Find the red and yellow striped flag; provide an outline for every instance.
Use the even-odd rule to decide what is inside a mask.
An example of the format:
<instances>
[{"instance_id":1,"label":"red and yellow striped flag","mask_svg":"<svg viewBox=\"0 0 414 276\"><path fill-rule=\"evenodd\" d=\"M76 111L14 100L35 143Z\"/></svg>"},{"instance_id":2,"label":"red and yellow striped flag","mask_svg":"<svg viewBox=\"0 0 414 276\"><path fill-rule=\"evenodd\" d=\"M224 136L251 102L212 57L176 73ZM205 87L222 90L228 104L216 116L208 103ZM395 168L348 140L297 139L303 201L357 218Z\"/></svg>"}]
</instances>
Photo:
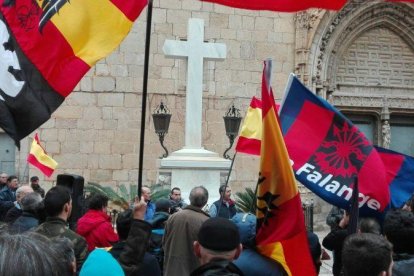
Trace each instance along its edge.
<instances>
[{"instance_id":1,"label":"red and yellow striped flag","mask_svg":"<svg viewBox=\"0 0 414 276\"><path fill-rule=\"evenodd\" d=\"M51 115L71 92L83 77L97 61L107 56L116 49L132 28L133 23L147 4L148 0L18 0L0 0L0 44L5 43L5 51L0 51L0 60L5 60L9 70L0 73L1 87L5 94L0 95L0 110L2 114L0 125L18 144L20 140L27 136L49 119Z\"/></svg>"},{"instance_id":2,"label":"red and yellow striped flag","mask_svg":"<svg viewBox=\"0 0 414 276\"><path fill-rule=\"evenodd\" d=\"M254 96L252 99L244 120L235 150L239 152L255 155L260 155L261 140L262 132L262 102Z\"/></svg>"},{"instance_id":3,"label":"red and yellow striped flag","mask_svg":"<svg viewBox=\"0 0 414 276\"><path fill-rule=\"evenodd\" d=\"M257 196L257 214L258 224L256 240L257 247L260 253L279 262L284 268L288 275L301 276L309 276L316 275L316 273L310 253L301 201L293 171L280 127L273 95L270 85L271 61L265 61L262 82L262 130L260 172Z\"/></svg>"},{"instance_id":4,"label":"red and yellow striped flag","mask_svg":"<svg viewBox=\"0 0 414 276\"><path fill-rule=\"evenodd\" d=\"M40 144L39 138L37 133L36 133L33 141L31 147L29 155L27 159L28 163L32 164L34 166L39 169L42 173L48 177L52 175L58 164L54 159L49 156Z\"/></svg>"}]
</instances>

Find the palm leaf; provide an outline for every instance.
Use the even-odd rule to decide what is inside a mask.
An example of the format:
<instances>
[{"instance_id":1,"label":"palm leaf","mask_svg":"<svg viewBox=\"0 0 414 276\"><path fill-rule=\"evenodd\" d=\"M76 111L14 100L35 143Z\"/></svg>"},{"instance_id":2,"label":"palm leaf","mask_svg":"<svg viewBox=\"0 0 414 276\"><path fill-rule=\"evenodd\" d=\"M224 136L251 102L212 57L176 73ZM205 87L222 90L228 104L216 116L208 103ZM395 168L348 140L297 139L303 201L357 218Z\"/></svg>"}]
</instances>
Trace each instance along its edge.
<instances>
[{"instance_id":1,"label":"palm leaf","mask_svg":"<svg viewBox=\"0 0 414 276\"><path fill-rule=\"evenodd\" d=\"M237 192L236 195L237 199L236 200L236 207L240 210L247 213L252 213L253 215L256 211L255 204L256 196L254 192L251 188L246 188L244 192Z\"/></svg>"},{"instance_id":2,"label":"palm leaf","mask_svg":"<svg viewBox=\"0 0 414 276\"><path fill-rule=\"evenodd\" d=\"M121 197L123 197L125 199L130 199L128 191L125 185L123 184L122 183L119 187L119 191L121 195Z\"/></svg>"}]
</instances>

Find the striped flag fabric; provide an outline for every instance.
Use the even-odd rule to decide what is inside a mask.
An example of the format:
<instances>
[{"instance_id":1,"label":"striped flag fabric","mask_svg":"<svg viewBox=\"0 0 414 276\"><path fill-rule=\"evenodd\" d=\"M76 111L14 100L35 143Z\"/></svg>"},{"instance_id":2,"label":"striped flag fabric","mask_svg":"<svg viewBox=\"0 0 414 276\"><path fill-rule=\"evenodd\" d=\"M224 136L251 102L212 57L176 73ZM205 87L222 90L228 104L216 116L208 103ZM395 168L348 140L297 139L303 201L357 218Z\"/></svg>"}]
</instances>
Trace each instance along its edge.
<instances>
[{"instance_id":1,"label":"striped flag fabric","mask_svg":"<svg viewBox=\"0 0 414 276\"><path fill-rule=\"evenodd\" d=\"M71 92L88 70L99 60L107 56L121 43L132 27L133 23L147 3L147 0L130 0L126 1L118 0L45 0L41 1L25 0L0 0L0 111L2 115L0 119L0 127L14 139L16 144L49 119L51 115Z\"/></svg>"},{"instance_id":2,"label":"striped flag fabric","mask_svg":"<svg viewBox=\"0 0 414 276\"><path fill-rule=\"evenodd\" d=\"M247 111L239 136L237 144L235 149L237 153L238 152L255 155L260 155L261 140L262 132L262 102L254 96L251 101L250 105Z\"/></svg>"},{"instance_id":3,"label":"striped flag fabric","mask_svg":"<svg viewBox=\"0 0 414 276\"><path fill-rule=\"evenodd\" d=\"M317 274L312 260L307 238L305 223L300 196L280 127L270 83L271 61L267 59L264 66L262 82L262 102L263 106L262 117L263 124L262 129L261 155L257 197L257 228L256 243L258 251L263 255L278 261L289 275L300 276L311 276Z\"/></svg>"},{"instance_id":4,"label":"striped flag fabric","mask_svg":"<svg viewBox=\"0 0 414 276\"><path fill-rule=\"evenodd\" d=\"M40 142L38 134L36 133L31 146L30 152L27 159L27 162L31 164L37 168L45 175L49 178L53 173L56 168L57 168L58 164L53 158L48 155L44 149L40 144Z\"/></svg>"},{"instance_id":5,"label":"striped flag fabric","mask_svg":"<svg viewBox=\"0 0 414 276\"><path fill-rule=\"evenodd\" d=\"M255 1L247 0L201 0L203 1L210 2L232 7L244 9L255 10L264 10L286 12L295 12L312 8L320 8L332 10L340 10L345 4L348 0L253 0Z\"/></svg>"}]
</instances>

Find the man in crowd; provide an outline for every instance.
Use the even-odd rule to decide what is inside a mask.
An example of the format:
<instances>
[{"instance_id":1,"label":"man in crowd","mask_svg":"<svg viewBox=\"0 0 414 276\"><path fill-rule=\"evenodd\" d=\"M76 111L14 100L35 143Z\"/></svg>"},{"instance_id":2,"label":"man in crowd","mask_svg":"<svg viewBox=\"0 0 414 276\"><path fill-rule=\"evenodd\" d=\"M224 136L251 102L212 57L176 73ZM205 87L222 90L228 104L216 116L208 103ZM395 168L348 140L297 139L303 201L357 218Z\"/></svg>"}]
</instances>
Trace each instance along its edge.
<instances>
[{"instance_id":1,"label":"man in crowd","mask_svg":"<svg viewBox=\"0 0 414 276\"><path fill-rule=\"evenodd\" d=\"M5 187L0 191L0 220L2 220L3 221L6 214L9 209L13 208L14 204L16 200L16 191L18 187L18 178L15 176L9 176L7 179L7 183Z\"/></svg>"},{"instance_id":2,"label":"man in crowd","mask_svg":"<svg viewBox=\"0 0 414 276\"><path fill-rule=\"evenodd\" d=\"M333 228L323 240L322 245L327 249L333 251L334 260L333 265L333 276L337 276L341 275L342 261L342 249L345 238L348 236L348 232L347 228L349 223L349 215L346 211L345 213L337 226L334 226Z\"/></svg>"},{"instance_id":3,"label":"man in crowd","mask_svg":"<svg viewBox=\"0 0 414 276\"><path fill-rule=\"evenodd\" d=\"M170 195L171 205L171 209L170 213L172 214L183 209L183 208L187 206L187 205L181 197L181 192L180 188L176 187L174 187L171 191Z\"/></svg>"},{"instance_id":4,"label":"man in crowd","mask_svg":"<svg viewBox=\"0 0 414 276\"><path fill-rule=\"evenodd\" d=\"M393 266L392 255L392 246L386 239L379 235L370 233L359 233L349 236L345 241L343 247L342 256L343 272L344 276L385 276L392 275L391 271ZM402 275L401 273L396 275ZM411 273L406 275L412 275Z\"/></svg>"},{"instance_id":5,"label":"man in crowd","mask_svg":"<svg viewBox=\"0 0 414 276\"><path fill-rule=\"evenodd\" d=\"M7 180L8 176L7 174L3 172L3 173L0 174L0 190L4 188L7 184Z\"/></svg>"},{"instance_id":6,"label":"man in crowd","mask_svg":"<svg viewBox=\"0 0 414 276\"><path fill-rule=\"evenodd\" d=\"M386 215L383 226L384 234L389 241L393 244L394 252L393 259L394 263L393 270L393 275L404 276L414 275L414 213L404 210L389 210Z\"/></svg>"},{"instance_id":7,"label":"man in crowd","mask_svg":"<svg viewBox=\"0 0 414 276\"><path fill-rule=\"evenodd\" d=\"M165 199L159 199L156 203L156 211L151 221L149 221L152 227L151 236L149 244L149 248L148 250L151 254L155 256L159 263L160 268L163 269L163 265L164 251L162 245L162 241L165 231L165 225L170 215L171 200Z\"/></svg>"},{"instance_id":8,"label":"man in crowd","mask_svg":"<svg viewBox=\"0 0 414 276\"><path fill-rule=\"evenodd\" d=\"M34 192L36 192L40 194L43 199L45 195L45 193L44 189L41 188L39 184L39 178L37 176L33 176L30 178L31 186Z\"/></svg>"},{"instance_id":9,"label":"man in crowd","mask_svg":"<svg viewBox=\"0 0 414 276\"><path fill-rule=\"evenodd\" d=\"M232 261L238 258L242 250L238 228L232 221L224 218L216 217L218 218L210 218L203 223L199 231L197 241L194 242L194 254L200 259L201 266L192 272L190 276L205 275L243 275L239 268L232 263Z\"/></svg>"},{"instance_id":10,"label":"man in crowd","mask_svg":"<svg viewBox=\"0 0 414 276\"><path fill-rule=\"evenodd\" d=\"M234 260L233 262L246 276L251 275L284 276L286 274L282 266L276 261L261 255L255 250L256 224L256 216L252 214L248 213L238 213L231 219L237 227L240 237L240 241L243 246L243 250L240 255L238 259Z\"/></svg>"},{"instance_id":11,"label":"man in crowd","mask_svg":"<svg viewBox=\"0 0 414 276\"><path fill-rule=\"evenodd\" d=\"M107 207L109 198L107 196L100 194L93 194L89 200L89 210L78 220L77 227L77 233L85 238L88 245L88 250L91 251L97 247L107 247L111 246L116 243L119 239L112 226L111 219L107 214Z\"/></svg>"},{"instance_id":12,"label":"man in crowd","mask_svg":"<svg viewBox=\"0 0 414 276\"><path fill-rule=\"evenodd\" d=\"M171 215L166 224L163 242L164 252L164 274L172 276L177 275L188 275L200 265L199 261L193 252L193 242L197 240L197 235L202 224L205 221L209 218L209 215L202 210L208 200L208 190L202 186L197 186L192 189L189 196L190 204L181 211Z\"/></svg>"},{"instance_id":13,"label":"man in crowd","mask_svg":"<svg viewBox=\"0 0 414 276\"><path fill-rule=\"evenodd\" d=\"M65 237L73 242L77 266L79 270L87 255L87 244L84 238L67 228L67 221L70 216L72 208L72 201L70 192L66 187L60 186L55 186L46 193L44 201L44 206L47 216L46 221L39 226L35 231L49 238L53 238L57 237L61 238Z\"/></svg>"},{"instance_id":14,"label":"man in crowd","mask_svg":"<svg viewBox=\"0 0 414 276\"><path fill-rule=\"evenodd\" d=\"M39 225L39 219L38 212L42 205L42 199L40 194L33 192L29 193L22 199L20 204L22 209L22 214L16 219L12 225L12 229L17 232L20 233L33 229Z\"/></svg>"},{"instance_id":15,"label":"man in crowd","mask_svg":"<svg viewBox=\"0 0 414 276\"><path fill-rule=\"evenodd\" d=\"M151 201L151 189L147 186L143 186L141 190L141 194L147 205L146 213L145 216L144 220L146 221L150 221L152 219L155 212L156 207L154 203L152 202Z\"/></svg>"},{"instance_id":16,"label":"man in crowd","mask_svg":"<svg viewBox=\"0 0 414 276\"><path fill-rule=\"evenodd\" d=\"M120 256L124 251L126 243L131 227L133 214L132 210L129 209L120 213L117 218L116 223L117 232L119 236L119 242L113 245L109 252L115 259L119 261ZM137 275L146 275L157 276L161 275L161 270L157 260L154 256L149 253L145 252L144 257L143 255L142 265L137 268ZM150 229L149 223L146 223L147 228Z\"/></svg>"},{"instance_id":17,"label":"man in crowd","mask_svg":"<svg viewBox=\"0 0 414 276\"><path fill-rule=\"evenodd\" d=\"M8 210L5 216L4 221L10 224L11 224L19 217L20 217L23 211L22 210L21 202L27 194L32 193L33 189L29 186L27 185L23 185L16 190L16 201L14 202L14 206L10 209Z\"/></svg>"},{"instance_id":18,"label":"man in crowd","mask_svg":"<svg viewBox=\"0 0 414 276\"><path fill-rule=\"evenodd\" d=\"M220 199L216 201L212 204L210 208L209 213L211 217L222 217L227 219L231 219L236 213L237 212L236 210L235 203L231 198L231 186L221 185L219 189Z\"/></svg>"}]
</instances>

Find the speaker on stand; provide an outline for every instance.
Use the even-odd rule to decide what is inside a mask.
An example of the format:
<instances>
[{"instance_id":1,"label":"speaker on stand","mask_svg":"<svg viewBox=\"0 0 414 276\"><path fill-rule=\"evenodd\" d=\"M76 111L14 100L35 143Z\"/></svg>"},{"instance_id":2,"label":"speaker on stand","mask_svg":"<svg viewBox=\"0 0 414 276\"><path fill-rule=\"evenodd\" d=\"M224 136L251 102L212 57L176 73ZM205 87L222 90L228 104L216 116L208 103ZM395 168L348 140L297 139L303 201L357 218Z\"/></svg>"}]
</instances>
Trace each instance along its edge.
<instances>
[{"instance_id":1,"label":"speaker on stand","mask_svg":"<svg viewBox=\"0 0 414 276\"><path fill-rule=\"evenodd\" d=\"M84 179L82 176L71 174L59 174L57 177L57 181L56 185L67 187L71 193L72 203L72 209L71 216L68 218L69 228L74 231L76 230L76 225L79 218L83 215L84 205Z\"/></svg>"}]
</instances>

